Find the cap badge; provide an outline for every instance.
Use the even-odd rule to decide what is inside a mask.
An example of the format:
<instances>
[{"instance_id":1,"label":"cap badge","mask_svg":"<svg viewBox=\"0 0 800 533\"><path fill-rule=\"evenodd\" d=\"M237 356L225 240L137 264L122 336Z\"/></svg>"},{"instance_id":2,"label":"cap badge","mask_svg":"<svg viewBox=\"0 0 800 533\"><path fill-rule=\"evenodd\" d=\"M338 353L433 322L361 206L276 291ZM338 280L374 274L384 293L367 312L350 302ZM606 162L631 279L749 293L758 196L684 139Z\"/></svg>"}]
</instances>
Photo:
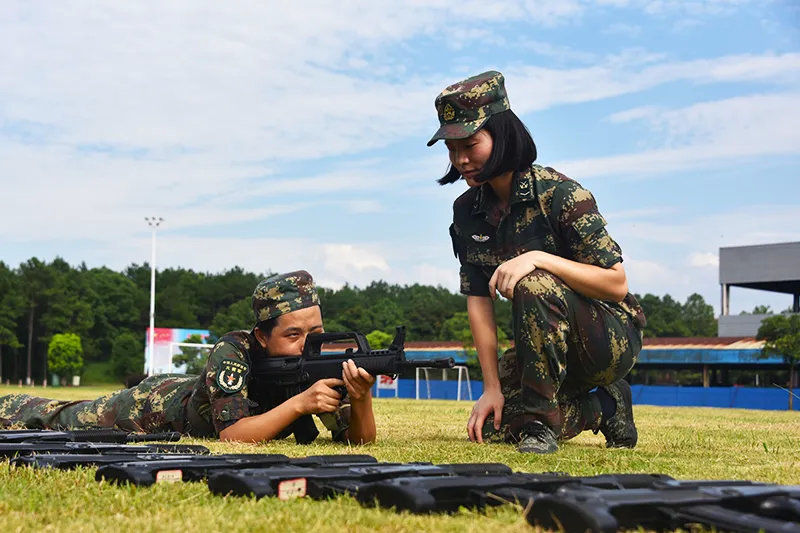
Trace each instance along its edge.
<instances>
[{"instance_id":1,"label":"cap badge","mask_svg":"<svg viewBox=\"0 0 800 533\"><path fill-rule=\"evenodd\" d=\"M443 118L447 121L453 120L455 116L455 112L452 106L449 103L445 105L443 112Z\"/></svg>"},{"instance_id":2,"label":"cap badge","mask_svg":"<svg viewBox=\"0 0 800 533\"><path fill-rule=\"evenodd\" d=\"M472 235L472 239L476 241L477 242L482 243L487 241L491 238L487 235L483 235L482 234L478 235Z\"/></svg>"}]
</instances>

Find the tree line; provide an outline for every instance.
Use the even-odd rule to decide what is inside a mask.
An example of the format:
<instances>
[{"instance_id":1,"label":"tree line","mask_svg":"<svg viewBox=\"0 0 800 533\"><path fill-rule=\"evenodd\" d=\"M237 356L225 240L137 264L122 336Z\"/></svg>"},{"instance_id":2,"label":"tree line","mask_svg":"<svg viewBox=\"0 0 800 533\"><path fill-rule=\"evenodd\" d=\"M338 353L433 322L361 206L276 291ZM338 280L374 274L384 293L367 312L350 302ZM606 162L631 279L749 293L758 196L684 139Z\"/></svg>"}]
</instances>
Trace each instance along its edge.
<instances>
[{"instance_id":1,"label":"tree line","mask_svg":"<svg viewBox=\"0 0 800 533\"><path fill-rule=\"evenodd\" d=\"M90 268L83 264L72 266L59 257L47 263L34 257L13 268L0 261L0 380L42 380L48 370L48 348L55 335L68 333L79 336L85 363L105 362L116 379L142 370L145 334L149 322L150 268L148 264L133 264L118 272L106 267ZM404 286L376 281L363 288L346 285L340 289L318 288L327 331L355 330L367 333L381 331L392 334L395 325L406 324L408 340L450 340L468 344L470 340L465 297L444 288L418 284ZM182 268L158 270L156 282L156 327L198 329L209 329L214 339L231 330L248 328L253 325L250 296L257 283L267 275L247 272L238 266L221 273L204 273ZM713 308L695 293L682 303L670 298L647 294L638 297L648 318L645 336L712 336L717 334ZM495 304L500 339L513 339L510 301L500 300Z\"/></svg>"}]
</instances>

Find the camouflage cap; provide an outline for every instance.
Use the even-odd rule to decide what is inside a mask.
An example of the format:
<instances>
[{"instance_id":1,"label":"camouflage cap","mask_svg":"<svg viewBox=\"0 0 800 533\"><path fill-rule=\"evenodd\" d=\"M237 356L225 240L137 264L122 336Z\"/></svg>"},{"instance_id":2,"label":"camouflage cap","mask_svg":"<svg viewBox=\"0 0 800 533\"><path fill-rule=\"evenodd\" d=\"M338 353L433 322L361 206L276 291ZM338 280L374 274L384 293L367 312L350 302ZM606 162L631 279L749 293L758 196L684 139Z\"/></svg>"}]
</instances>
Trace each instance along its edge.
<instances>
[{"instance_id":1,"label":"camouflage cap","mask_svg":"<svg viewBox=\"0 0 800 533\"><path fill-rule=\"evenodd\" d=\"M260 282L255 289L252 298L252 304L255 317L257 323L294 311L312 306L319 305L319 299L311 275L303 270L293 272L273 275Z\"/></svg>"},{"instance_id":2,"label":"camouflage cap","mask_svg":"<svg viewBox=\"0 0 800 533\"><path fill-rule=\"evenodd\" d=\"M510 109L508 98L504 86L504 78L502 74L496 71L487 71L451 85L444 89L436 98L435 105L441 126L426 145L430 146L441 139L462 139L470 136L480 129L490 116Z\"/></svg>"}]
</instances>

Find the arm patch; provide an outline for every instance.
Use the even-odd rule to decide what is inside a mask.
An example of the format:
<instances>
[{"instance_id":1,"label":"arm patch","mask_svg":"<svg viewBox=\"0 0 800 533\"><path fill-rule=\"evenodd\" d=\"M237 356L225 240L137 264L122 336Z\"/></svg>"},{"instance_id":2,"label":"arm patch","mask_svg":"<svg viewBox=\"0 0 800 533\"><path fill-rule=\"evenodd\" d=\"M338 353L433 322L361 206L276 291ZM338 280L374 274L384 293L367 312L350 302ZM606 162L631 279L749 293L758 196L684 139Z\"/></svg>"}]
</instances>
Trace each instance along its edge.
<instances>
[{"instance_id":1,"label":"arm patch","mask_svg":"<svg viewBox=\"0 0 800 533\"><path fill-rule=\"evenodd\" d=\"M240 360L228 359L223 359L220 363L219 369L216 375L216 380L217 384L222 391L229 394L239 392L245 385L247 376L249 372L249 367L246 362Z\"/></svg>"}]
</instances>

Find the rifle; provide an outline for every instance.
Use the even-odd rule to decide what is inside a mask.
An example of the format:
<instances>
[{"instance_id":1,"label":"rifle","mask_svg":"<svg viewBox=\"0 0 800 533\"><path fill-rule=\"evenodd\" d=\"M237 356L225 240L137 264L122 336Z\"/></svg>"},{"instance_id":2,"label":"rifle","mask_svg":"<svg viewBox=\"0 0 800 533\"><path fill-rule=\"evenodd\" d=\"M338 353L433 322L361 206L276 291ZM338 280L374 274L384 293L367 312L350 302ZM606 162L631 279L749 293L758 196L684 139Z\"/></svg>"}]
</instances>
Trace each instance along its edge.
<instances>
[{"instance_id":1,"label":"rifle","mask_svg":"<svg viewBox=\"0 0 800 533\"><path fill-rule=\"evenodd\" d=\"M363 368L372 375L396 375L405 370L420 367L451 368L455 365L453 358L407 360L404 353L405 326L398 326L393 341L387 349L372 350L365 336L358 332L343 332L310 334L306 339L302 355L298 357L266 357L252 362L252 373L257 385L255 389L278 387L291 390L296 394L312 385L318 380L328 378L340 378L342 374L342 363L349 359L353 360L357 367ZM322 354L322 344L353 340L356 345L356 351L351 347L332 354Z\"/></svg>"},{"instance_id":2,"label":"rifle","mask_svg":"<svg viewBox=\"0 0 800 533\"><path fill-rule=\"evenodd\" d=\"M189 457L167 458L155 460L127 461L124 457L119 461L101 466L96 473L96 481L105 480L119 484L127 482L139 486L149 486L162 480L166 476L172 481L199 481L205 479L214 472L258 468L270 471L276 468L290 467L310 472L315 468L322 468L331 465L373 464L377 462L374 457L367 455L320 455L293 459L281 454L222 454L199 457Z\"/></svg>"},{"instance_id":3,"label":"rifle","mask_svg":"<svg viewBox=\"0 0 800 533\"><path fill-rule=\"evenodd\" d=\"M166 444L157 444L133 445L112 443L82 442L63 441L65 442L38 442L0 443L0 458L10 458L18 456L25 456L35 454L89 454L93 455L118 454L175 453L182 454L209 454L210 452L207 447L196 445Z\"/></svg>"},{"instance_id":4,"label":"rifle","mask_svg":"<svg viewBox=\"0 0 800 533\"><path fill-rule=\"evenodd\" d=\"M307 336L301 356L264 357L251 362L251 384L248 397L263 406L275 405L303 391L319 380L327 378L342 378L342 362L352 359L357 367L362 368L372 375L397 375L405 370L421 367L452 368L455 364L453 358L407 360L404 349L405 326L398 326L393 341L387 349L372 350L365 336L357 332L342 332L311 334ZM307 415L296 420L290 428L299 444L311 443L317 436L318 432L311 417ZM349 347L334 353L321 354L323 344L350 341L355 343L356 349ZM345 386L335 387L343 397L346 392Z\"/></svg>"},{"instance_id":5,"label":"rifle","mask_svg":"<svg viewBox=\"0 0 800 533\"><path fill-rule=\"evenodd\" d=\"M482 508L488 505L516 502L529 510L525 518L531 525L569 532L609 533L623 529L640 528L662 530L681 528L697 524L720 530L747 533L800 533L800 486L785 486L745 481L680 481L663 475L627 474L574 477L562 474L531 474L516 473L505 476L423 478L419 477L402 477L361 485L354 495L364 505L379 505L418 513L455 511L460 507Z\"/></svg>"},{"instance_id":6,"label":"rifle","mask_svg":"<svg viewBox=\"0 0 800 533\"><path fill-rule=\"evenodd\" d=\"M294 482L294 486L301 486L301 495L317 499L322 499L342 494L355 495L362 486L377 481L411 476L426 477L495 475L510 474L512 470L506 465L494 463L434 465L430 463L375 463L371 464L331 464L316 468L300 467L296 465L274 468L247 469L235 471L222 471L209 478L208 485L212 493L220 495L252 496L259 497L280 495L285 482Z\"/></svg>"},{"instance_id":7,"label":"rifle","mask_svg":"<svg viewBox=\"0 0 800 533\"><path fill-rule=\"evenodd\" d=\"M50 468L64 470L70 470L80 467L88 467L125 462L154 461L169 459L192 459L196 455L189 453L148 453L135 452L127 453L113 449L110 453L102 454L88 454L78 453L74 454L52 453L21 455L10 460L10 465L20 467L26 466L36 469L45 469Z\"/></svg>"},{"instance_id":8,"label":"rifle","mask_svg":"<svg viewBox=\"0 0 800 533\"><path fill-rule=\"evenodd\" d=\"M75 430L65 431L28 429L24 430L8 430L0 432L0 443L66 442L118 443L118 444L139 442L162 441L174 442L180 440L181 436L179 432L147 433L133 433L111 428L95 428L97 429Z\"/></svg>"},{"instance_id":9,"label":"rifle","mask_svg":"<svg viewBox=\"0 0 800 533\"><path fill-rule=\"evenodd\" d=\"M617 491L605 491L580 487L533 499L530 511L526 518L531 525L568 531L585 531L607 533L629 528L672 529L698 524L719 530L749 533L777 533L800 532L800 486L785 486L738 481L676 481L645 488Z\"/></svg>"}]
</instances>

